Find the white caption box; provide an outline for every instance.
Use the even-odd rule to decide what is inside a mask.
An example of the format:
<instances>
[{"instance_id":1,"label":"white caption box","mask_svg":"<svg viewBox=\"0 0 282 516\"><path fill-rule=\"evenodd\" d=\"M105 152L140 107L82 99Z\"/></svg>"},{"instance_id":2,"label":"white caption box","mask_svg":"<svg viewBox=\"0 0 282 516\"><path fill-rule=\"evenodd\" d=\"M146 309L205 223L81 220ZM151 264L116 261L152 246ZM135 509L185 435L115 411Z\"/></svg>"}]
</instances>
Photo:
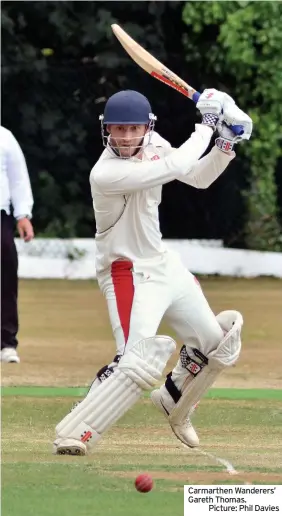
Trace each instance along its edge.
<instances>
[{"instance_id":1,"label":"white caption box","mask_svg":"<svg viewBox=\"0 0 282 516\"><path fill-rule=\"evenodd\" d=\"M231 485L226 484L222 485L184 485L184 516L201 516L214 515L222 512L226 513L257 514L267 513L280 515L282 512L282 485Z\"/></svg>"}]
</instances>

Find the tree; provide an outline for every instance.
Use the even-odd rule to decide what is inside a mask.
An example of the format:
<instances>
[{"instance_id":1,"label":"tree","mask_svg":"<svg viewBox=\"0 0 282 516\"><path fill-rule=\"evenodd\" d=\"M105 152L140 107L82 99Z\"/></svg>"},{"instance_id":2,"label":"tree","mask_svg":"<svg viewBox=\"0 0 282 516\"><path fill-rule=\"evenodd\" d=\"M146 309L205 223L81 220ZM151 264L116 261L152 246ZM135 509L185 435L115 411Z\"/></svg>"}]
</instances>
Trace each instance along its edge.
<instances>
[{"instance_id":1,"label":"tree","mask_svg":"<svg viewBox=\"0 0 282 516\"><path fill-rule=\"evenodd\" d=\"M245 239L247 247L253 249L282 251L282 235L278 218L277 187L275 180L275 170L279 159L282 155L281 137L282 103L282 62L281 58L282 38L281 24L282 6L281 2L265 2L233 1L231 2L187 2L183 11L183 19L189 28L189 35L185 35L187 56L188 62L194 48L200 48L196 59L207 72L217 79L218 86L237 98L241 107L249 113L254 122L254 131L250 142L242 145L239 151L250 161L250 170L249 187L244 197L247 207L247 218L245 226Z\"/></svg>"},{"instance_id":2,"label":"tree","mask_svg":"<svg viewBox=\"0 0 282 516\"><path fill-rule=\"evenodd\" d=\"M113 35L111 29L111 23L120 23L144 45L154 49L160 58L167 60L164 42L165 34L161 23L164 17L171 21L172 14L181 20L181 2L111 2L29 1L25 2L3 1L2 6L2 124L12 130L19 141L26 156L35 198L34 213L35 228L37 235L65 237L91 237L96 232L89 183L89 172L101 153L100 126L97 118L103 110L106 98L119 89L137 86L151 79L130 60ZM159 89L152 80L152 97L157 98L153 91ZM157 100L158 105L165 103L165 97Z\"/></svg>"}]
</instances>

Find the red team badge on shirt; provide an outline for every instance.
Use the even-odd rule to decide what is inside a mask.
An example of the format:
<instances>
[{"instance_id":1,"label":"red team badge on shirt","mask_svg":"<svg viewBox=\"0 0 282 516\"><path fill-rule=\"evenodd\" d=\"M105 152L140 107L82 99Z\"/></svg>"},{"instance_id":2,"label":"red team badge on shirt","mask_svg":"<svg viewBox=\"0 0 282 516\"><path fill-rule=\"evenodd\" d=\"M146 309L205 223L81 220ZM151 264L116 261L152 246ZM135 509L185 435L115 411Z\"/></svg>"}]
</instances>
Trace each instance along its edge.
<instances>
[{"instance_id":1,"label":"red team badge on shirt","mask_svg":"<svg viewBox=\"0 0 282 516\"><path fill-rule=\"evenodd\" d=\"M160 159L158 155L154 155L151 159L152 161L155 160L159 160Z\"/></svg>"}]
</instances>

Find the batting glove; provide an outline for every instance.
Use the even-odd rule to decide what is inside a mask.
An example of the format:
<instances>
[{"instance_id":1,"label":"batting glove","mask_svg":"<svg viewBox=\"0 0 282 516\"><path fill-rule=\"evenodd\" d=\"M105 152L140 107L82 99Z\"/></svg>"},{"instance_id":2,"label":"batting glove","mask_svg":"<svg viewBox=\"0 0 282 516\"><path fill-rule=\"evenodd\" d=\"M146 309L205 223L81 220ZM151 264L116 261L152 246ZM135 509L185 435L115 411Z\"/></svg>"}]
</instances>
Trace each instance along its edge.
<instances>
[{"instance_id":1,"label":"batting glove","mask_svg":"<svg viewBox=\"0 0 282 516\"><path fill-rule=\"evenodd\" d=\"M237 138L238 138L233 132L224 122L221 122L217 124L217 130L219 135L217 139L216 137L215 143L218 148L222 151L226 153L228 153L233 150L234 144L238 141Z\"/></svg>"},{"instance_id":2,"label":"batting glove","mask_svg":"<svg viewBox=\"0 0 282 516\"><path fill-rule=\"evenodd\" d=\"M243 128L243 134L235 136L234 142L238 142L245 139L249 140L251 136L253 127L253 123L251 118L234 103L230 103L228 99L225 103L223 111L223 116L221 121L219 121L217 128L220 134L220 122L224 122L227 126L234 125L241 125Z\"/></svg>"},{"instance_id":3,"label":"batting glove","mask_svg":"<svg viewBox=\"0 0 282 516\"><path fill-rule=\"evenodd\" d=\"M205 89L203 93L200 96L196 106L199 110L202 115L202 123L211 127L215 130L217 123L221 120L223 115L224 105L227 101L231 104L235 102L230 96L225 93L212 88L213 89Z\"/></svg>"}]
</instances>

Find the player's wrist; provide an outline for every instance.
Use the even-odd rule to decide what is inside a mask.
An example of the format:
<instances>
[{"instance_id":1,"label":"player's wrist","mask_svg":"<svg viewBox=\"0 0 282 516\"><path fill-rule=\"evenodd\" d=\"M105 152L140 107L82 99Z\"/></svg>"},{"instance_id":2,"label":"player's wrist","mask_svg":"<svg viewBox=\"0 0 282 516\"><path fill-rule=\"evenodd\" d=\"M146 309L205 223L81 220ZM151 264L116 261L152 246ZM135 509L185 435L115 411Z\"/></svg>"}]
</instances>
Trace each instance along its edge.
<instances>
[{"instance_id":1,"label":"player's wrist","mask_svg":"<svg viewBox=\"0 0 282 516\"><path fill-rule=\"evenodd\" d=\"M235 142L229 139L220 136L215 140L215 144L221 151L229 154L230 152L234 150L234 146Z\"/></svg>"}]
</instances>

